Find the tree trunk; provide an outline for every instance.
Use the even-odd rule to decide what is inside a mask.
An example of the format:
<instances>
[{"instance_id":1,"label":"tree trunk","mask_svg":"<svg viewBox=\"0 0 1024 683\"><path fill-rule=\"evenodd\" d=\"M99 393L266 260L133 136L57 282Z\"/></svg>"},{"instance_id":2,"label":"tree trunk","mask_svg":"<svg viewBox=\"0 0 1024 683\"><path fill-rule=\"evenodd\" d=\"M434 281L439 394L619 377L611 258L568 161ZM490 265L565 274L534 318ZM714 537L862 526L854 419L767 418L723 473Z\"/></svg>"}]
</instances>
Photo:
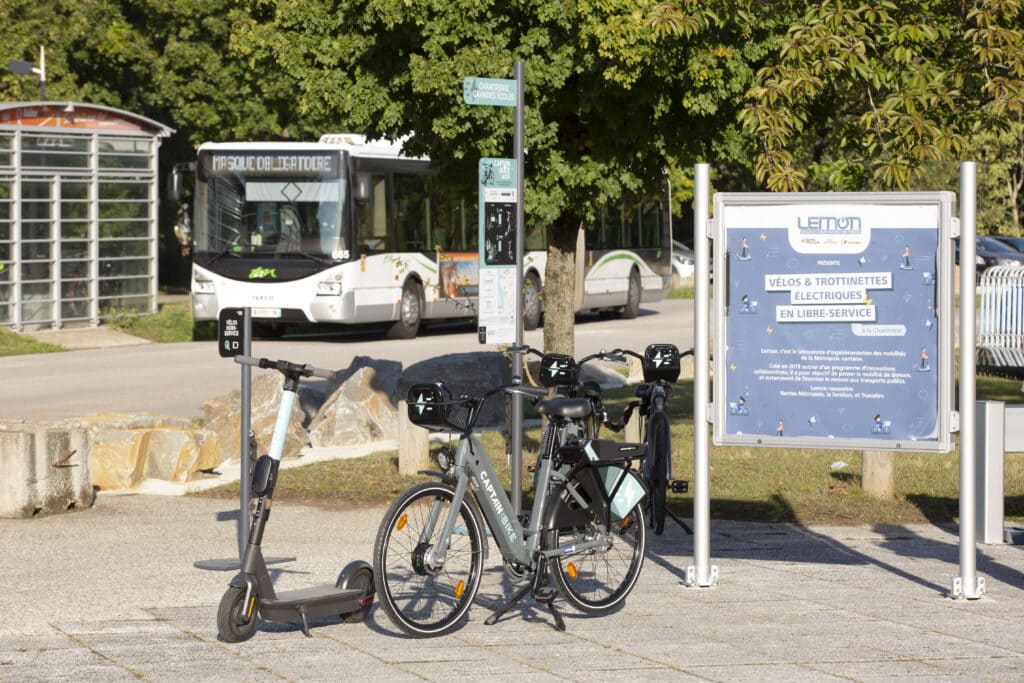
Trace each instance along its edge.
<instances>
[{"instance_id":1,"label":"tree trunk","mask_svg":"<svg viewBox=\"0 0 1024 683\"><path fill-rule=\"evenodd\" d=\"M552 225L547 228L547 262L545 272L544 295L544 325L543 330L544 352L574 354L575 288L575 260L576 238L580 222L572 216L563 215Z\"/></svg>"}]
</instances>

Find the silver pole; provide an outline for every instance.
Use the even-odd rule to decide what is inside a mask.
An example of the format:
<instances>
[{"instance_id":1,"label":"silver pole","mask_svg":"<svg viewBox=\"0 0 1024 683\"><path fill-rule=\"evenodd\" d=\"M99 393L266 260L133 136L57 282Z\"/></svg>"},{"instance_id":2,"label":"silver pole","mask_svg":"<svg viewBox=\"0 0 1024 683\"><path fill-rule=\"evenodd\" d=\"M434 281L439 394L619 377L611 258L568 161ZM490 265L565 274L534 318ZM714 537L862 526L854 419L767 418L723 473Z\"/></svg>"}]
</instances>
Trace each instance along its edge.
<instances>
[{"instance_id":1,"label":"silver pole","mask_svg":"<svg viewBox=\"0 0 1024 683\"><path fill-rule=\"evenodd\" d=\"M524 205L524 177L525 173L524 156L524 65L522 61L516 61L514 65L514 75L517 93L514 114L514 153L517 171L517 190L515 248L516 270L514 291L519 294L513 298L515 314L515 347L521 347L523 343L523 314L522 307L524 234L525 228ZM523 437L522 396L518 393L511 396L512 421L510 439L511 463L511 502L514 513L518 515L521 511L522 495L522 441ZM522 377L522 354L518 351L512 354L512 373L514 377Z\"/></svg>"},{"instance_id":2,"label":"silver pole","mask_svg":"<svg viewBox=\"0 0 1024 683\"><path fill-rule=\"evenodd\" d=\"M251 429L251 366L241 364L240 411L240 506L237 528L240 562L242 561L248 540L249 526L249 514L251 491L249 440L249 433ZM251 309L247 307L243 309L242 342L242 355L251 356L252 350L252 326Z\"/></svg>"},{"instance_id":3,"label":"silver pole","mask_svg":"<svg viewBox=\"0 0 1024 683\"><path fill-rule=\"evenodd\" d=\"M984 593L984 580L976 576L976 406L975 323L976 269L975 265L976 247L976 163L964 161L960 167L960 319L959 323L960 377L959 403L960 419L960 489L959 493L960 575L953 580L953 598L979 599Z\"/></svg>"},{"instance_id":4,"label":"silver pole","mask_svg":"<svg viewBox=\"0 0 1024 683\"><path fill-rule=\"evenodd\" d=\"M707 587L718 583L717 567L710 566L710 512L708 406L710 394L709 377L710 356L709 352L710 252L707 231L710 216L709 205L710 187L709 164L701 163L694 166L694 247L695 255L694 356L694 405L693 409L694 429L694 499L693 503L694 527L694 565L687 569L687 585L693 587Z\"/></svg>"}]
</instances>

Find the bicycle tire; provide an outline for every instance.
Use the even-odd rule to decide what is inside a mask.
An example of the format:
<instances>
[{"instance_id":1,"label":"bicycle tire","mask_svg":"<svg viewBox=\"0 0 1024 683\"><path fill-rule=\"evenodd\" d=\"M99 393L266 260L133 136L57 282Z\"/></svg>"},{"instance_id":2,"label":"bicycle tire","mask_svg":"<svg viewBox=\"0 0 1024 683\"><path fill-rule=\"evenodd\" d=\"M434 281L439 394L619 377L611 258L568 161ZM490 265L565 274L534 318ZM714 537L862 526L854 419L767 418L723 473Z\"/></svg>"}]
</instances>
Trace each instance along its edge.
<instances>
[{"instance_id":1,"label":"bicycle tire","mask_svg":"<svg viewBox=\"0 0 1024 683\"><path fill-rule=\"evenodd\" d=\"M668 465L671 454L670 432L667 417L662 412L651 417L648 426L648 458L652 460L647 483L651 512L650 523L656 535L661 535L664 531L666 511L666 502L668 483Z\"/></svg>"},{"instance_id":2,"label":"bicycle tire","mask_svg":"<svg viewBox=\"0 0 1024 683\"><path fill-rule=\"evenodd\" d=\"M549 570L559 591L568 604L584 613L597 614L609 611L624 601L634 586L642 568L646 547L646 527L642 502L638 503L625 518L613 522L613 542L611 547L550 559ZM586 527L573 529L552 529L545 534L546 549L564 548L604 530L604 523L593 521Z\"/></svg>"},{"instance_id":3,"label":"bicycle tire","mask_svg":"<svg viewBox=\"0 0 1024 683\"><path fill-rule=\"evenodd\" d=\"M440 505L440 513L433 517L436 521L427 536L435 542L454 500L454 490L449 484L429 482L409 488L393 502L382 520L376 539L373 557L373 576L381 606L394 624L404 632L415 637L430 637L443 635L455 629L466 615L479 588L486 539L484 530L468 499L463 499L460 506L460 526L452 537L442 570L434 571L423 566L423 547L419 540L425 532L431 506Z\"/></svg>"}]
</instances>

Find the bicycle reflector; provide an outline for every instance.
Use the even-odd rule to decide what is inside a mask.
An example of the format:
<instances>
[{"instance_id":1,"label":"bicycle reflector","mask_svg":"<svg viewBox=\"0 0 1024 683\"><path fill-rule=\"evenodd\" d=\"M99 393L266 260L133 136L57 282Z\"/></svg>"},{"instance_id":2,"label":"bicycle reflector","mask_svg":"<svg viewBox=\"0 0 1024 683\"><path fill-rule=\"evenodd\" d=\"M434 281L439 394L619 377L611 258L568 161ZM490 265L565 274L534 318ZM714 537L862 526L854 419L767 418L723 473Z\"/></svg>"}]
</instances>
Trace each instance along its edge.
<instances>
[{"instance_id":1,"label":"bicycle reflector","mask_svg":"<svg viewBox=\"0 0 1024 683\"><path fill-rule=\"evenodd\" d=\"M415 384L410 387L407 396L408 409L407 413L410 421L420 427L435 430L462 429L451 421L451 414L453 394L444 382Z\"/></svg>"},{"instance_id":2,"label":"bicycle reflector","mask_svg":"<svg viewBox=\"0 0 1024 683\"><path fill-rule=\"evenodd\" d=\"M564 354L543 354L540 363L540 373L539 382L543 387L573 386L577 383L578 371L576 361L572 356Z\"/></svg>"},{"instance_id":3,"label":"bicycle reflector","mask_svg":"<svg viewBox=\"0 0 1024 683\"><path fill-rule=\"evenodd\" d=\"M680 354L678 348L672 344L652 344L647 347L644 354L643 363L644 382L664 381L673 383L678 379L680 372Z\"/></svg>"}]
</instances>

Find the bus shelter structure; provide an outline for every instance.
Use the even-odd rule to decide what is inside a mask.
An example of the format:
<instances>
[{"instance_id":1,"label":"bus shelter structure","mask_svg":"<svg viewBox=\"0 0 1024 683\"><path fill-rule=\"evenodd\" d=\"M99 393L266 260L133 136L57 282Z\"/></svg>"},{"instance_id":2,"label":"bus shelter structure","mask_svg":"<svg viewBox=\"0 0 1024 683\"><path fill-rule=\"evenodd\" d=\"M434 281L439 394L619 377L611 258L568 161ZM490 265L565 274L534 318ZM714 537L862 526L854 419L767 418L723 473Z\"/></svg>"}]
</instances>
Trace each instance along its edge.
<instances>
[{"instance_id":1,"label":"bus shelter structure","mask_svg":"<svg viewBox=\"0 0 1024 683\"><path fill-rule=\"evenodd\" d=\"M162 139L174 132L166 126L136 114L104 106L69 102L0 102L0 325L17 331L98 324L105 310L152 312L156 311L158 247L158 150Z\"/></svg>"}]
</instances>

